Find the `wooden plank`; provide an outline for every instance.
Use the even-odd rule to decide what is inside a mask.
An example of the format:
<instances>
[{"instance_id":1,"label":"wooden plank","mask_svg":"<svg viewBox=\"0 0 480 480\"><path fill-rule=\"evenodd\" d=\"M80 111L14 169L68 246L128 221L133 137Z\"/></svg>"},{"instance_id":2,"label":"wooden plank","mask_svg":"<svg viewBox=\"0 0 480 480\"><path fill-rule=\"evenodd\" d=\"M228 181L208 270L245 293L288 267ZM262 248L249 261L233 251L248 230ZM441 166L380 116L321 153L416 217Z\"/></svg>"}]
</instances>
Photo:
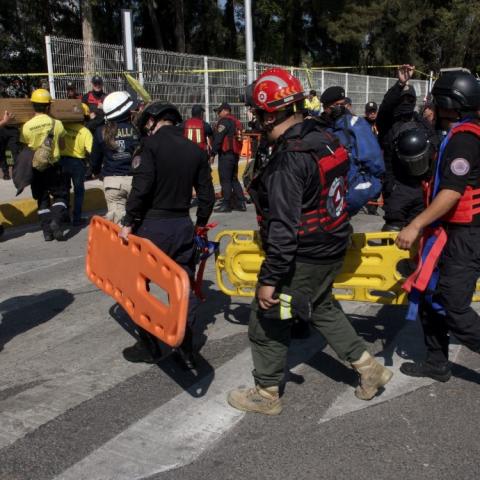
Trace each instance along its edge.
<instances>
[{"instance_id":1,"label":"wooden plank","mask_svg":"<svg viewBox=\"0 0 480 480\"><path fill-rule=\"evenodd\" d=\"M74 99L61 99L59 100L53 100L51 106L51 115L55 118L64 122L68 122L83 121L83 113L80 100ZM31 101L27 99L0 98L0 116L6 110L15 115L15 117L9 124L22 124L24 123L34 116L35 113L33 109Z\"/></svg>"}]
</instances>

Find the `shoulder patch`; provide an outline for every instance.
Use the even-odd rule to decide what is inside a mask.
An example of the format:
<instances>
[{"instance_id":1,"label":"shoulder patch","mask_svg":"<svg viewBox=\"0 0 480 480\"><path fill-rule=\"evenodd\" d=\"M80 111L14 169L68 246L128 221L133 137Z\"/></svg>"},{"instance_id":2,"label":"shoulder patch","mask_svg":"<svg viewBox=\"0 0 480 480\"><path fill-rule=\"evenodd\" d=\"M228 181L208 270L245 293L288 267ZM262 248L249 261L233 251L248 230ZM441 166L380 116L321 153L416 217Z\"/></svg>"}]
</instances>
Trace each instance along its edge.
<instances>
[{"instance_id":1,"label":"shoulder patch","mask_svg":"<svg viewBox=\"0 0 480 480\"><path fill-rule=\"evenodd\" d=\"M137 169L140 166L141 162L141 156L139 155L135 155L133 158L132 163L132 167L133 169Z\"/></svg>"},{"instance_id":2,"label":"shoulder patch","mask_svg":"<svg viewBox=\"0 0 480 480\"><path fill-rule=\"evenodd\" d=\"M217 127L217 131L220 133L224 131L226 129L225 125L221 124L220 123Z\"/></svg>"},{"instance_id":3,"label":"shoulder patch","mask_svg":"<svg viewBox=\"0 0 480 480\"><path fill-rule=\"evenodd\" d=\"M455 158L451 163L450 168L452 173L457 176L463 176L469 173L470 169L470 164L468 160L464 158Z\"/></svg>"}]
</instances>

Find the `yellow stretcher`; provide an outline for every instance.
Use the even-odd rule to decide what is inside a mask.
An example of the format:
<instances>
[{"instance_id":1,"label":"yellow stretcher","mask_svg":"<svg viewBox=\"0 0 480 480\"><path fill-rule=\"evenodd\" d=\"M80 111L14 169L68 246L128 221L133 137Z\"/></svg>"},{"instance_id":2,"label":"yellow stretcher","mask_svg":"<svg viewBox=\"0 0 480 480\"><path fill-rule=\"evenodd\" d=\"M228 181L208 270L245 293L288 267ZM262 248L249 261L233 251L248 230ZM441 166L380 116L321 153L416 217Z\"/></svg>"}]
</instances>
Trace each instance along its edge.
<instances>
[{"instance_id":1,"label":"yellow stretcher","mask_svg":"<svg viewBox=\"0 0 480 480\"><path fill-rule=\"evenodd\" d=\"M401 287L405 279L415 268L415 253L398 249L393 242L397 234L392 232L374 232L372 233L356 233L351 236L352 241L347 253L342 271L338 276L334 284L334 295L337 300L366 302L399 305L407 303L407 296ZM222 292L230 296L253 297L258 274L264 255L261 249L258 232L250 230L228 230L219 233L216 238L220 245L220 251L216 259L216 268L217 284ZM472 301L480 301L480 284L477 284L477 290Z\"/></svg>"}]
</instances>

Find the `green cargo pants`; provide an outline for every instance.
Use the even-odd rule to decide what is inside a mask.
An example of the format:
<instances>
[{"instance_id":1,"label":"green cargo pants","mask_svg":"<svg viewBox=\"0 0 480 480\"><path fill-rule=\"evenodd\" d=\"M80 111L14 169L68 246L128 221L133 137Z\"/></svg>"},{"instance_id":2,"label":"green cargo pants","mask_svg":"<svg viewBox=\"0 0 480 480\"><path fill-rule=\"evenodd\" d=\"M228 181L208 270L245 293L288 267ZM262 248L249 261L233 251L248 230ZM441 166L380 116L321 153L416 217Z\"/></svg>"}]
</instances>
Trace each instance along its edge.
<instances>
[{"instance_id":1,"label":"green cargo pants","mask_svg":"<svg viewBox=\"0 0 480 480\"><path fill-rule=\"evenodd\" d=\"M316 265L296 262L287 277L277 289L277 294L286 289L293 295L297 291L310 297L312 304L312 325L319 331L336 353L340 359L350 362L357 361L366 349L366 345L356 332L338 303L332 298L332 284L343 263L343 259L329 265ZM252 304L249 322L249 337L251 344L254 367L253 374L256 384L264 387L277 386L282 382L284 375L288 350L290 342L292 321L266 317L255 299Z\"/></svg>"}]
</instances>

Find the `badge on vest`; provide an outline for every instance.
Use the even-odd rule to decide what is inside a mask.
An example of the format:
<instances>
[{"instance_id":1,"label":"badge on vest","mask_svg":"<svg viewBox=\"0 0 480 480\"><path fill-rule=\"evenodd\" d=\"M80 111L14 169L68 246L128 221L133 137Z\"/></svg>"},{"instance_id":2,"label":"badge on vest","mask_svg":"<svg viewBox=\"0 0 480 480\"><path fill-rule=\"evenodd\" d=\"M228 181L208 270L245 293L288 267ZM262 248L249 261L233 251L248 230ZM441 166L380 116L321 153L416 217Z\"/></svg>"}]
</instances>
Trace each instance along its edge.
<instances>
[{"instance_id":1,"label":"badge on vest","mask_svg":"<svg viewBox=\"0 0 480 480\"><path fill-rule=\"evenodd\" d=\"M464 158L457 158L452 161L450 168L453 174L457 176L463 176L467 174L470 170L470 164L468 160Z\"/></svg>"},{"instance_id":2,"label":"badge on vest","mask_svg":"<svg viewBox=\"0 0 480 480\"><path fill-rule=\"evenodd\" d=\"M345 197L344 193L345 191L345 183L343 177L336 177L333 181L331 185L328 193L327 206L327 210L331 218L335 218L339 217L342 213L344 209Z\"/></svg>"}]
</instances>

